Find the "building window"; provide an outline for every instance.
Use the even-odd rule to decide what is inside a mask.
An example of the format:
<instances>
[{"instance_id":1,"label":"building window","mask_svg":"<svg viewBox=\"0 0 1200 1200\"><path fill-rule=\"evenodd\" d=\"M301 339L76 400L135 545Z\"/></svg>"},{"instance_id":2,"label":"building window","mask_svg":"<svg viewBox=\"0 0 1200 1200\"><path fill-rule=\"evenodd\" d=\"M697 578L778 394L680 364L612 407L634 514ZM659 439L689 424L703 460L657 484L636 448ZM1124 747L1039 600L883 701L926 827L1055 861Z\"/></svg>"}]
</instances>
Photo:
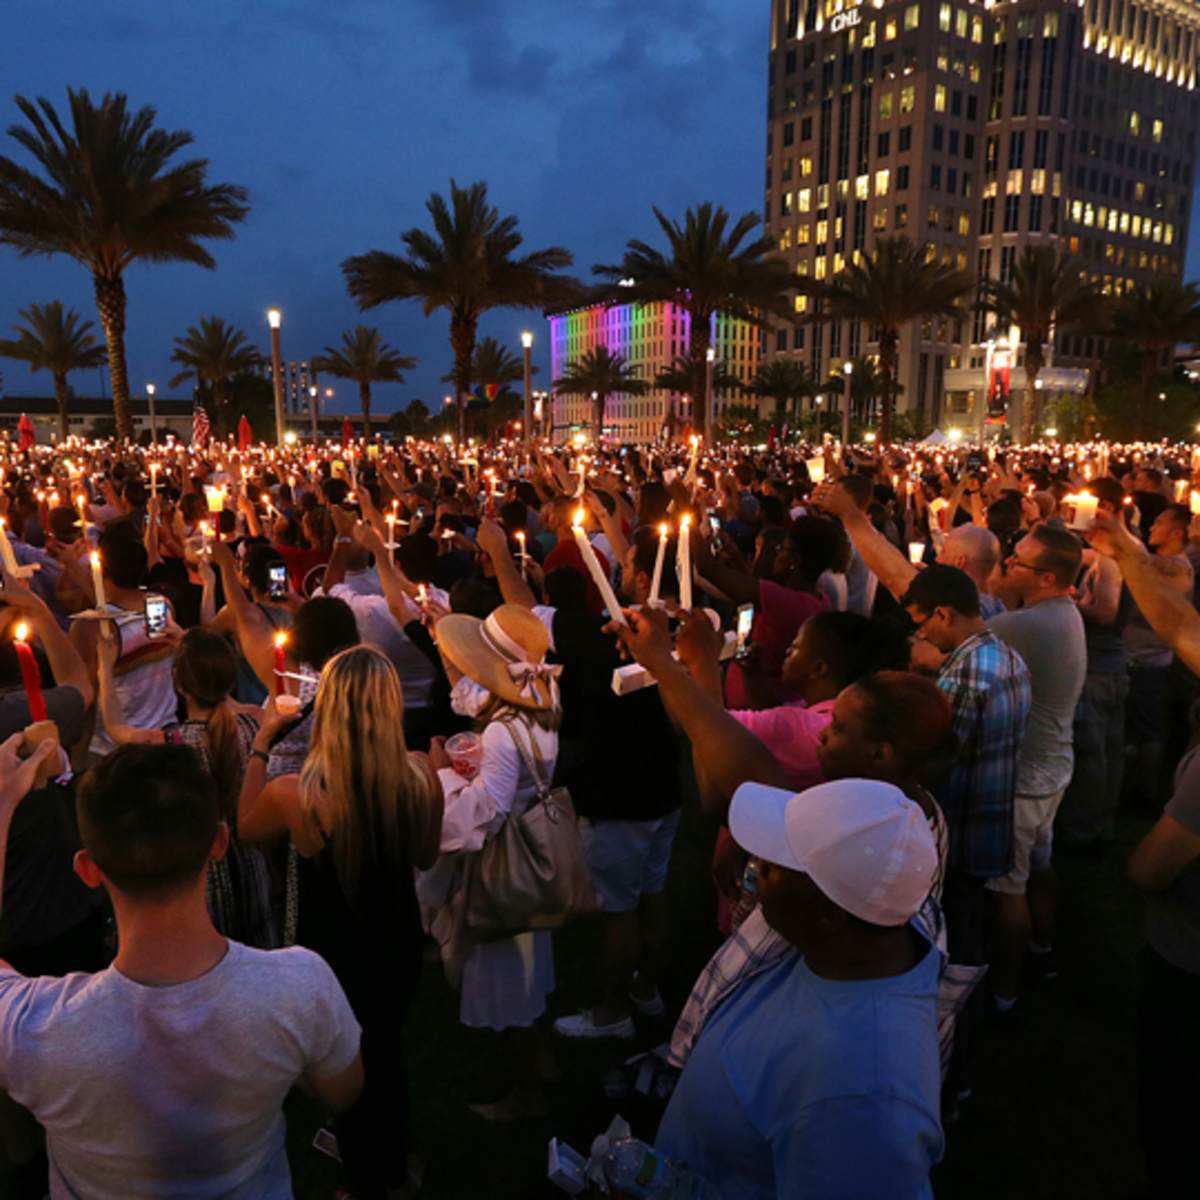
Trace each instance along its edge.
<instances>
[{"instance_id":1,"label":"building window","mask_svg":"<svg viewBox=\"0 0 1200 1200\"><path fill-rule=\"evenodd\" d=\"M890 146L890 132L886 131L877 135L877 157L885 157L889 154Z\"/></svg>"},{"instance_id":2,"label":"building window","mask_svg":"<svg viewBox=\"0 0 1200 1200\"><path fill-rule=\"evenodd\" d=\"M934 111L940 113L944 113L946 109L947 90L944 84L936 84L934 91Z\"/></svg>"},{"instance_id":3,"label":"building window","mask_svg":"<svg viewBox=\"0 0 1200 1200\"><path fill-rule=\"evenodd\" d=\"M935 229L940 225L940 210L939 206L935 204L931 204L928 209L927 218L927 224L930 228Z\"/></svg>"},{"instance_id":4,"label":"building window","mask_svg":"<svg viewBox=\"0 0 1200 1200\"><path fill-rule=\"evenodd\" d=\"M1007 195L1005 198L1003 232L1014 232L1018 230L1019 226L1020 195Z\"/></svg>"},{"instance_id":5,"label":"building window","mask_svg":"<svg viewBox=\"0 0 1200 1200\"><path fill-rule=\"evenodd\" d=\"M903 125L898 132L898 152L903 153L908 152L911 147L911 139L912 129L911 125Z\"/></svg>"},{"instance_id":6,"label":"building window","mask_svg":"<svg viewBox=\"0 0 1200 1200\"><path fill-rule=\"evenodd\" d=\"M980 225L980 235L990 235L994 232L995 209L995 197L989 196L982 200L980 214L981 218Z\"/></svg>"},{"instance_id":7,"label":"building window","mask_svg":"<svg viewBox=\"0 0 1200 1200\"><path fill-rule=\"evenodd\" d=\"M934 191L939 191L941 187L941 164L933 163L930 169L930 188Z\"/></svg>"},{"instance_id":8,"label":"building window","mask_svg":"<svg viewBox=\"0 0 1200 1200\"><path fill-rule=\"evenodd\" d=\"M812 192L811 188L803 188L796 193L797 199L797 211L801 213L807 213L811 211Z\"/></svg>"},{"instance_id":9,"label":"building window","mask_svg":"<svg viewBox=\"0 0 1200 1200\"><path fill-rule=\"evenodd\" d=\"M885 41L895 40L897 33L897 23L895 17L884 20L883 35Z\"/></svg>"},{"instance_id":10,"label":"building window","mask_svg":"<svg viewBox=\"0 0 1200 1200\"><path fill-rule=\"evenodd\" d=\"M1042 224L1042 213L1043 197L1040 195L1033 195L1030 200L1028 220L1028 227L1031 232L1040 232Z\"/></svg>"},{"instance_id":11,"label":"building window","mask_svg":"<svg viewBox=\"0 0 1200 1200\"><path fill-rule=\"evenodd\" d=\"M1008 165L1009 169L1019 168L1023 166L1025 136L1023 131L1014 131L1009 134L1008 159Z\"/></svg>"},{"instance_id":12,"label":"building window","mask_svg":"<svg viewBox=\"0 0 1200 1200\"><path fill-rule=\"evenodd\" d=\"M876 209L873 218L873 228L877 231L886 231L888 226L889 212L887 206L881 206Z\"/></svg>"},{"instance_id":13,"label":"building window","mask_svg":"<svg viewBox=\"0 0 1200 1200\"><path fill-rule=\"evenodd\" d=\"M949 32L951 28L952 6L948 3L942 2L939 7L939 30L943 32Z\"/></svg>"},{"instance_id":14,"label":"building window","mask_svg":"<svg viewBox=\"0 0 1200 1200\"><path fill-rule=\"evenodd\" d=\"M951 92L951 115L958 117L962 112L962 92L956 89Z\"/></svg>"},{"instance_id":15,"label":"building window","mask_svg":"<svg viewBox=\"0 0 1200 1200\"><path fill-rule=\"evenodd\" d=\"M948 168L946 174L946 192L954 196L957 192L957 170L954 168Z\"/></svg>"},{"instance_id":16,"label":"building window","mask_svg":"<svg viewBox=\"0 0 1200 1200\"><path fill-rule=\"evenodd\" d=\"M1001 254L999 276L1000 281L1004 283L1011 283L1016 260L1017 248L1013 246L1002 247Z\"/></svg>"},{"instance_id":17,"label":"building window","mask_svg":"<svg viewBox=\"0 0 1200 1200\"><path fill-rule=\"evenodd\" d=\"M880 197L888 195L889 190L890 172L887 168L875 171L875 196Z\"/></svg>"},{"instance_id":18,"label":"building window","mask_svg":"<svg viewBox=\"0 0 1200 1200\"><path fill-rule=\"evenodd\" d=\"M890 91L880 94L879 101L879 116L881 120L891 119L893 112L893 95Z\"/></svg>"},{"instance_id":19,"label":"building window","mask_svg":"<svg viewBox=\"0 0 1200 1200\"><path fill-rule=\"evenodd\" d=\"M786 122L783 127L783 132L782 143L785 148L793 145L795 140L795 130L793 122Z\"/></svg>"},{"instance_id":20,"label":"building window","mask_svg":"<svg viewBox=\"0 0 1200 1200\"><path fill-rule=\"evenodd\" d=\"M918 28L920 13L920 5L917 3L912 3L905 9L903 26L905 31L910 31Z\"/></svg>"},{"instance_id":21,"label":"building window","mask_svg":"<svg viewBox=\"0 0 1200 1200\"><path fill-rule=\"evenodd\" d=\"M908 113L913 111L915 106L915 87L912 85L907 85L901 88L900 95L899 111L902 113Z\"/></svg>"},{"instance_id":22,"label":"building window","mask_svg":"<svg viewBox=\"0 0 1200 1200\"><path fill-rule=\"evenodd\" d=\"M801 155L798 160L799 174L802 177L806 177L812 174L813 168L813 161L811 155Z\"/></svg>"},{"instance_id":23,"label":"building window","mask_svg":"<svg viewBox=\"0 0 1200 1200\"><path fill-rule=\"evenodd\" d=\"M895 210L895 228L899 230L907 227L907 204L897 204Z\"/></svg>"},{"instance_id":24,"label":"building window","mask_svg":"<svg viewBox=\"0 0 1200 1200\"><path fill-rule=\"evenodd\" d=\"M958 234L963 237L968 237L970 230L970 218L968 212L962 210L958 217Z\"/></svg>"},{"instance_id":25,"label":"building window","mask_svg":"<svg viewBox=\"0 0 1200 1200\"><path fill-rule=\"evenodd\" d=\"M909 165L900 165L897 169L896 191L904 191L908 190L909 182Z\"/></svg>"}]
</instances>

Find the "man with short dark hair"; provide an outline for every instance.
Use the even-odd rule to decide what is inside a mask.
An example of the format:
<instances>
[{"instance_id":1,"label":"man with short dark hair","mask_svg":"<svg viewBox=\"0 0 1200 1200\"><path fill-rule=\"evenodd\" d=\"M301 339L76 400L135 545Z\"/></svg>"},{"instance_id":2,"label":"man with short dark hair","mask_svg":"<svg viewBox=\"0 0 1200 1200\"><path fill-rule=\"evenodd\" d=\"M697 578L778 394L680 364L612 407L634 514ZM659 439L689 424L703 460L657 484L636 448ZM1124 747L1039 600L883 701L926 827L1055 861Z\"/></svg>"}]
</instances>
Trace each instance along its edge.
<instances>
[{"instance_id":1,"label":"man with short dark hair","mask_svg":"<svg viewBox=\"0 0 1200 1200\"><path fill-rule=\"evenodd\" d=\"M281 1104L293 1084L300 1084L330 1110L348 1108L363 1085L358 1025L329 966L306 949L258 951L224 939L211 924L205 899L207 863L222 856L229 842L212 779L188 747L139 745L119 749L88 774L76 803L84 848L76 855L76 871L88 886L106 888L116 914L120 947L113 967L94 975L27 978L0 961L0 1088L33 1113L47 1130L52 1196L81 1200L114 1196L260 1198L291 1197ZM9 821L32 782L32 772L17 763L15 738L0 748L0 880Z\"/></svg>"},{"instance_id":2,"label":"man with short dark hair","mask_svg":"<svg viewBox=\"0 0 1200 1200\"><path fill-rule=\"evenodd\" d=\"M998 590L1009 611L991 618L987 627L1020 654L1031 675L1031 711L1019 755L1014 808L1014 864L1009 874L988 880L987 888L998 895L999 934L990 975L997 1006L1006 1011L1015 1003L1026 948L1042 961L1043 968L1051 964L1054 894L1051 860L1053 822L1073 770L1073 720L1086 673L1086 645L1082 618L1071 594L1082 560L1081 543L1072 533L1041 524L1021 539L1005 562L1004 580Z\"/></svg>"}]
</instances>

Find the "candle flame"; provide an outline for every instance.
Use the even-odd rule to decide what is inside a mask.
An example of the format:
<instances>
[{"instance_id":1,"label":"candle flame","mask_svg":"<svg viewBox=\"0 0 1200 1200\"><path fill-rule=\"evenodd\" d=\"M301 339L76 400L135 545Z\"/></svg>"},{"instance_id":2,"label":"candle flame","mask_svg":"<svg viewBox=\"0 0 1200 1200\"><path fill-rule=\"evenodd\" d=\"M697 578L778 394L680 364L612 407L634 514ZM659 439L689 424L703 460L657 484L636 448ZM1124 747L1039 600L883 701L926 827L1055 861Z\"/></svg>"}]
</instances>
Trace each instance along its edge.
<instances>
[{"instance_id":1,"label":"candle flame","mask_svg":"<svg viewBox=\"0 0 1200 1200\"><path fill-rule=\"evenodd\" d=\"M279 631L274 634L273 641L276 648L281 648L287 644L288 640L288 634L284 631Z\"/></svg>"},{"instance_id":2,"label":"candle flame","mask_svg":"<svg viewBox=\"0 0 1200 1200\"><path fill-rule=\"evenodd\" d=\"M581 505L575 512L572 523L575 528L582 527L585 517L585 510Z\"/></svg>"},{"instance_id":3,"label":"candle flame","mask_svg":"<svg viewBox=\"0 0 1200 1200\"><path fill-rule=\"evenodd\" d=\"M101 557L99 553L94 551L89 554L90 563L94 567L99 567L101 563Z\"/></svg>"},{"instance_id":4,"label":"candle flame","mask_svg":"<svg viewBox=\"0 0 1200 1200\"><path fill-rule=\"evenodd\" d=\"M659 533L661 538L667 538L669 531L669 527L667 523L664 522L659 524Z\"/></svg>"},{"instance_id":5,"label":"candle flame","mask_svg":"<svg viewBox=\"0 0 1200 1200\"><path fill-rule=\"evenodd\" d=\"M685 531L690 528L691 520L690 514L684 514L680 520L681 531Z\"/></svg>"},{"instance_id":6,"label":"candle flame","mask_svg":"<svg viewBox=\"0 0 1200 1200\"><path fill-rule=\"evenodd\" d=\"M29 626L26 622L22 621L15 626L14 633L14 639L20 642L25 642L29 635Z\"/></svg>"}]
</instances>

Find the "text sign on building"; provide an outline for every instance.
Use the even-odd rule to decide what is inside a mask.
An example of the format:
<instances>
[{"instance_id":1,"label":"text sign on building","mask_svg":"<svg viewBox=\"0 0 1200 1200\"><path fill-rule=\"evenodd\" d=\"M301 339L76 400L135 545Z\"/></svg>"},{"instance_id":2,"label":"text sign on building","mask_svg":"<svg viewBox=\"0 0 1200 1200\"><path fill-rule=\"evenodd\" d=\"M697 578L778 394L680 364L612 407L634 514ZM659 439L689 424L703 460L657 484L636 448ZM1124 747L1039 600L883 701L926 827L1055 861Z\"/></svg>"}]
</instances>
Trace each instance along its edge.
<instances>
[{"instance_id":1,"label":"text sign on building","mask_svg":"<svg viewBox=\"0 0 1200 1200\"><path fill-rule=\"evenodd\" d=\"M832 34L860 24L861 12L859 8L855 8L834 15L829 23Z\"/></svg>"}]
</instances>

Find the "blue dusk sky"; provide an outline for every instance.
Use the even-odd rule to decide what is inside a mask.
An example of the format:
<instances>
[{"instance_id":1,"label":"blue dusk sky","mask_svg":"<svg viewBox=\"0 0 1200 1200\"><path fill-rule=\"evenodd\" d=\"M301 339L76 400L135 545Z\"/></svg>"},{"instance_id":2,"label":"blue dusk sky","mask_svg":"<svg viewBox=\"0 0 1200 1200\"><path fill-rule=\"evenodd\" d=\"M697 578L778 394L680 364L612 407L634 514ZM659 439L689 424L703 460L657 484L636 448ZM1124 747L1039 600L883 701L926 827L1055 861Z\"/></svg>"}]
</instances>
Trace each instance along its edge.
<instances>
[{"instance_id":1,"label":"blue dusk sky","mask_svg":"<svg viewBox=\"0 0 1200 1200\"><path fill-rule=\"evenodd\" d=\"M213 0L6 0L0 54L0 129L21 120L12 96L47 97L64 111L67 86L127 93L133 106L152 105L162 127L192 131L195 155L210 160L210 179L248 187L252 212L232 243L213 243L215 272L184 265L134 267L127 273L129 378L135 390L154 380L163 394L190 396L188 384L169 390L171 340L202 315L217 314L241 326L266 351L265 309L275 303L284 310L283 356L307 360L358 320L378 326L391 344L421 360L405 384L378 387L377 406L390 411L417 396L436 405L450 361L447 317L423 318L418 304L390 305L360 315L345 291L338 264L347 256L375 248L399 251L401 230L428 222L423 203L431 192L482 178L500 211L517 215L529 249L561 244L575 254L575 273L589 279L592 264L617 260L630 236L659 240L650 207L680 216L688 205L710 198L738 214L762 206L769 0ZM23 258L0 246L0 330L5 334L24 304L57 298L95 318L90 279L85 269L64 258ZM538 314L503 311L486 316L480 329L519 349L519 330L533 327L540 384L549 376L548 327ZM7 394L50 394L50 380L0 359ZM72 378L79 394L99 394L100 379L84 372ZM333 407L354 409L353 385L341 382ZM25 162L20 146L0 134L1 152Z\"/></svg>"}]
</instances>

